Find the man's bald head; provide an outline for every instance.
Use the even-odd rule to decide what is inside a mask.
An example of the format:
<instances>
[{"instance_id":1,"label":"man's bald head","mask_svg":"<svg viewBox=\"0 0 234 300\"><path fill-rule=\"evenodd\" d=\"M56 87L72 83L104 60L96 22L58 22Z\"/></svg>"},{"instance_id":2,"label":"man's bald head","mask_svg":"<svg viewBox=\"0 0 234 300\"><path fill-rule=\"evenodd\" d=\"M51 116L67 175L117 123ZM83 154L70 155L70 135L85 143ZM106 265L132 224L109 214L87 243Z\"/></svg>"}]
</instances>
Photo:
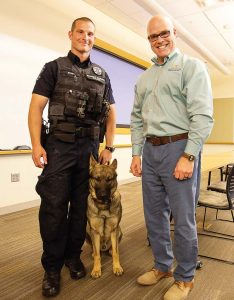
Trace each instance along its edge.
<instances>
[{"instance_id":1,"label":"man's bald head","mask_svg":"<svg viewBox=\"0 0 234 300\"><path fill-rule=\"evenodd\" d=\"M172 31L174 28L173 22L172 21L168 16L160 15L156 15L152 17L149 21L147 27L147 33L149 29L150 28L156 24L164 24L166 25L168 29Z\"/></svg>"},{"instance_id":2,"label":"man's bald head","mask_svg":"<svg viewBox=\"0 0 234 300\"><path fill-rule=\"evenodd\" d=\"M152 51L157 55L157 59L160 64L162 64L163 63L165 58L175 49L176 45L176 29L175 29L172 21L169 17L162 15L156 15L149 20L147 28L148 39L150 43Z\"/></svg>"}]
</instances>

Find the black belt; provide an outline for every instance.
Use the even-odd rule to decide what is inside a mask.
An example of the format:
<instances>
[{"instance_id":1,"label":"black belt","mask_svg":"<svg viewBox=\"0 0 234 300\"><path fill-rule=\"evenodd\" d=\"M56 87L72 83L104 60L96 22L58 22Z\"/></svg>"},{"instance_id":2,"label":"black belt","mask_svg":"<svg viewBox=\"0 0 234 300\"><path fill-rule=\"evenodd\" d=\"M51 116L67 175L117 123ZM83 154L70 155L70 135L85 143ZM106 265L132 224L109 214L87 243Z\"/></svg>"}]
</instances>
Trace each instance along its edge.
<instances>
[{"instance_id":1,"label":"black belt","mask_svg":"<svg viewBox=\"0 0 234 300\"><path fill-rule=\"evenodd\" d=\"M51 127L51 133L55 135L59 140L66 142L73 143L78 136L78 138L87 137L91 136L90 137L95 140L99 138L100 131L100 127L98 126L82 127L78 127L74 124L66 123L56 124L58 125L54 128L52 125Z\"/></svg>"},{"instance_id":2,"label":"black belt","mask_svg":"<svg viewBox=\"0 0 234 300\"><path fill-rule=\"evenodd\" d=\"M150 143L154 146L157 146L167 144L173 142L175 142L179 140L186 139L188 138L188 134L187 132L185 133L179 134L171 136L163 136L159 137L155 136L150 136L146 137L146 141Z\"/></svg>"}]
</instances>

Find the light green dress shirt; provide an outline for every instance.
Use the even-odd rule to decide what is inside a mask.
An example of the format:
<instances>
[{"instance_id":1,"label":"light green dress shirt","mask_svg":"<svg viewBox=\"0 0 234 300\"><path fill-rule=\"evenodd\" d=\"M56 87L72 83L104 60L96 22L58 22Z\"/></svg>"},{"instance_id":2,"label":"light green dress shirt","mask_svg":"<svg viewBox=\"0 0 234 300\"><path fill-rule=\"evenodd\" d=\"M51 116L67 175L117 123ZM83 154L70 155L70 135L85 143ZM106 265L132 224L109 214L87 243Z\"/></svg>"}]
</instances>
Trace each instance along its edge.
<instances>
[{"instance_id":1,"label":"light green dress shirt","mask_svg":"<svg viewBox=\"0 0 234 300\"><path fill-rule=\"evenodd\" d=\"M185 150L186 153L197 156L201 150L204 142L211 132L213 125L213 102L210 79L205 64L199 60L183 54L176 48L164 61L164 65L158 65L156 57L151 60L155 63L141 75L135 87L135 99L133 109L131 115L131 129L132 151L132 155L141 155L146 136L170 136L186 132L188 132L188 138Z\"/></svg>"}]
</instances>

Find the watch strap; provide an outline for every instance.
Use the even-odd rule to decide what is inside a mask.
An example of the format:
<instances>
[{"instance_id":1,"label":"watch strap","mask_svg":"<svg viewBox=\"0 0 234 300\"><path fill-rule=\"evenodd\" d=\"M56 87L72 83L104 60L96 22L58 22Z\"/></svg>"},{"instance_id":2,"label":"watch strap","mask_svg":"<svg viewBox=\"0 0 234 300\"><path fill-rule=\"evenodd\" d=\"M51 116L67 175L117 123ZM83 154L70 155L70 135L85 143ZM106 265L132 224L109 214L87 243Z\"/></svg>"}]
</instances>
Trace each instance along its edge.
<instances>
[{"instance_id":1,"label":"watch strap","mask_svg":"<svg viewBox=\"0 0 234 300\"><path fill-rule=\"evenodd\" d=\"M113 153L115 149L114 147L105 146L105 149L109 150L112 154Z\"/></svg>"},{"instance_id":2,"label":"watch strap","mask_svg":"<svg viewBox=\"0 0 234 300\"><path fill-rule=\"evenodd\" d=\"M187 153L183 153L183 155L182 156L186 158L190 161L194 161L195 160L195 156Z\"/></svg>"}]
</instances>

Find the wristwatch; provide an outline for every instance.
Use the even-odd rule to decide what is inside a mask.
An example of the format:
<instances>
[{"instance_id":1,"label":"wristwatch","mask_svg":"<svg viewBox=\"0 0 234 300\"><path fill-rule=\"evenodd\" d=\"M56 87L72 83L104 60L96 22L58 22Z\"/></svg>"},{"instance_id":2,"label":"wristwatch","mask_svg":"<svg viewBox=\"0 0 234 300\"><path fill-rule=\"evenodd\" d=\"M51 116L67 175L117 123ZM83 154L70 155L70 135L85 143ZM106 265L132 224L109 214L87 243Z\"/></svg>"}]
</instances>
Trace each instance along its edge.
<instances>
[{"instance_id":1,"label":"wristwatch","mask_svg":"<svg viewBox=\"0 0 234 300\"><path fill-rule=\"evenodd\" d=\"M104 148L108 150L112 153L115 151L115 147L104 146L106 147Z\"/></svg>"},{"instance_id":2,"label":"wristwatch","mask_svg":"<svg viewBox=\"0 0 234 300\"><path fill-rule=\"evenodd\" d=\"M183 155L182 156L186 158L190 161L194 161L195 160L195 156L187 153L183 153Z\"/></svg>"}]
</instances>

